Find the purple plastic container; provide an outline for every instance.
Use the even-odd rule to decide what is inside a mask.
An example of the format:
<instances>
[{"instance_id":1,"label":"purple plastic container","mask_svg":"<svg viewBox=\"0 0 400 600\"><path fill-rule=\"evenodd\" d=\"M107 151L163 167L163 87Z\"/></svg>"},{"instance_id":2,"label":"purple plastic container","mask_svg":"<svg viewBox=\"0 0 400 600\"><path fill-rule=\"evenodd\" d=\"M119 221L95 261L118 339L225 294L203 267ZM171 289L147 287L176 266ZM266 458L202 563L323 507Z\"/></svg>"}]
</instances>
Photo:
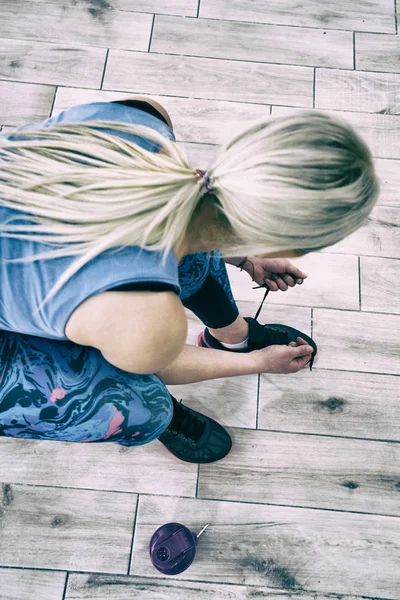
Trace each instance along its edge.
<instances>
[{"instance_id":1,"label":"purple plastic container","mask_svg":"<svg viewBox=\"0 0 400 600\"><path fill-rule=\"evenodd\" d=\"M199 537L205 528L197 535L182 524L178 523L167 523L156 530L151 539L150 544L150 557L153 564L157 570L166 575L176 575L186 570L192 563L195 557L197 541Z\"/></svg>"}]
</instances>

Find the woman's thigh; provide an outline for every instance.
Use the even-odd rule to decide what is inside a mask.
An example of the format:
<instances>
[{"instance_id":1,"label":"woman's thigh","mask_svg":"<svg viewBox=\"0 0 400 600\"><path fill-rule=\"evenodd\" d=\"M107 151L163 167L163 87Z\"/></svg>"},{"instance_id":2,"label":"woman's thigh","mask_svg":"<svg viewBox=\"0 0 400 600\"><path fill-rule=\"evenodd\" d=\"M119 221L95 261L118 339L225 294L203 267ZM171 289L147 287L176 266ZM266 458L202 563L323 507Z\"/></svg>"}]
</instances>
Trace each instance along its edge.
<instances>
[{"instance_id":1,"label":"woman's thigh","mask_svg":"<svg viewBox=\"0 0 400 600\"><path fill-rule=\"evenodd\" d=\"M123 371L107 362L99 351L90 347L78 345L68 341L59 341L2 331L0 335L0 435L12 437L79 442L97 442L112 441L128 446L145 444L157 438L165 431L172 417L173 408L170 394L157 375L138 375Z\"/></svg>"}]
</instances>

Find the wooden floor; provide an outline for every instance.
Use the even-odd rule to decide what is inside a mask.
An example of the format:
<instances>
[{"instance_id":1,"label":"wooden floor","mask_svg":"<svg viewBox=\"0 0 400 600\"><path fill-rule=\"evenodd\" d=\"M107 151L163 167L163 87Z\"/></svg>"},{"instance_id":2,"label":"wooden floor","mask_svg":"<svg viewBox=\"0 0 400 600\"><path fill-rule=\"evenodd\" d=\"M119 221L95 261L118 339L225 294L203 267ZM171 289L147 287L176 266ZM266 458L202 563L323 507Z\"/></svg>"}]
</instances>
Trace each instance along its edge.
<instances>
[{"instance_id":1,"label":"wooden floor","mask_svg":"<svg viewBox=\"0 0 400 600\"><path fill-rule=\"evenodd\" d=\"M158 99L170 113L179 143L185 143L194 168L206 166L218 143L239 124L270 115L288 114L303 107L334 111L352 123L371 145L382 182L382 195L366 226L336 246L296 261L310 275L302 287L270 295L258 321L286 323L313 334L320 349L313 373L250 376L172 387L170 392L228 426L234 440L233 452L223 462L200 467L175 461L158 442L132 450L112 444L91 445L0 439L0 479L3 488L0 509L0 600L186 600L267 598L271 600L400 599L400 324L399 286L400 268L400 41L394 0L306 0L300 3L282 0L0 0L0 123L5 131L21 123L37 121L77 103L142 94ZM180 521L196 531L208 522L193 567L178 577L164 578L153 568L148 556L149 539L156 528L168 521ZM228 269L242 315L254 316L263 293L253 289L248 275L232 267ZM189 312L190 344L203 325Z\"/></svg>"}]
</instances>

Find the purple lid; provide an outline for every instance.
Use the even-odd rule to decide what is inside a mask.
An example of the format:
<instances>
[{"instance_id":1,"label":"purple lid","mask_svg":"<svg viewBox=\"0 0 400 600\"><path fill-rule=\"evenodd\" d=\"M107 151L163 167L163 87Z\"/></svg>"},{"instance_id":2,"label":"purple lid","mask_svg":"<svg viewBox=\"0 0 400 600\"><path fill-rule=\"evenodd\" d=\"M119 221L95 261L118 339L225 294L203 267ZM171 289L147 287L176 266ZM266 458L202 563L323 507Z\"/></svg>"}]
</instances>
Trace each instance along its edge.
<instances>
[{"instance_id":1,"label":"purple lid","mask_svg":"<svg viewBox=\"0 0 400 600\"><path fill-rule=\"evenodd\" d=\"M180 573L187 569L192 563L196 553L197 535L181 524L177 523L167 523L156 530L151 539L150 544L150 556L153 564L157 570L166 575L175 575Z\"/></svg>"}]
</instances>

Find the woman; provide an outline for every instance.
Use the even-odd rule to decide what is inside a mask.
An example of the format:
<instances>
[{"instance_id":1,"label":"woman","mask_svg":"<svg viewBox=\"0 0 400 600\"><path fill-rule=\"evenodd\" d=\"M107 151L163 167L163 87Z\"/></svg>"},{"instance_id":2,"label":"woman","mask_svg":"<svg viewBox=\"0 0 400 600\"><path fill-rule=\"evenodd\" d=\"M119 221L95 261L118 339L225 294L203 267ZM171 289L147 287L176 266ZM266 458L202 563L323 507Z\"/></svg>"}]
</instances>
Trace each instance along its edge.
<instances>
[{"instance_id":1,"label":"woman","mask_svg":"<svg viewBox=\"0 0 400 600\"><path fill-rule=\"evenodd\" d=\"M313 111L248 126L222 147L207 173L191 167L184 151L175 144L170 117L160 105L144 99L80 105L42 123L23 126L4 137L0 144L1 289L0 294L1 359L0 434L5 436L82 442L113 441L130 447L159 439L172 453L184 461L202 463L223 459L232 446L229 434L217 422L180 404L164 386L253 373L293 373L311 364L317 347L307 335L283 325L264 325L240 315L232 295L222 255L247 255L224 260L245 268L256 282L276 291L299 284L307 276L284 259L333 245L364 224L378 196L378 185L369 149L348 124ZM184 306L192 310L207 326L195 346L185 345L187 330Z\"/></svg>"}]
</instances>

